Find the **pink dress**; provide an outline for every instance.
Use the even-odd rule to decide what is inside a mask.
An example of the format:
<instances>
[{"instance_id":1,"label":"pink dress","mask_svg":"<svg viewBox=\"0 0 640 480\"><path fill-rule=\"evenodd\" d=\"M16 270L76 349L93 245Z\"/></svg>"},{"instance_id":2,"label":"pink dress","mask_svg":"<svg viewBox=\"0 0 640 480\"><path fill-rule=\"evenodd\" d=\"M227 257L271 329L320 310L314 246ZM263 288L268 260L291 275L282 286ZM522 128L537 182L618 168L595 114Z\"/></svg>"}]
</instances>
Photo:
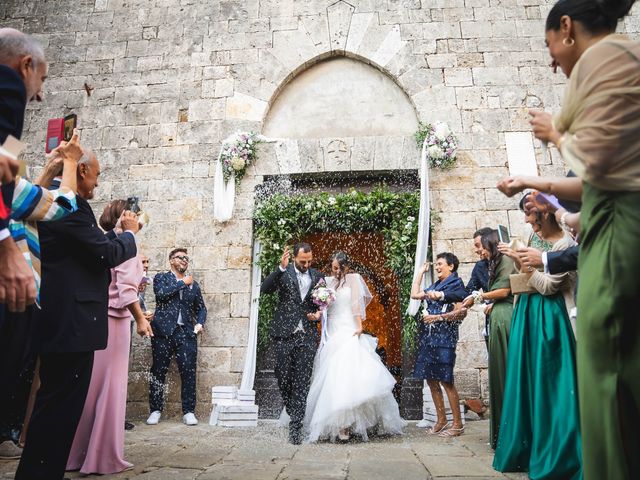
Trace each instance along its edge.
<instances>
[{"instance_id":1,"label":"pink dress","mask_svg":"<svg viewBox=\"0 0 640 480\"><path fill-rule=\"evenodd\" d=\"M96 351L89 390L67 463L67 470L78 470L85 474L97 473L106 474L121 472L133 465L124 460L124 427L126 408L130 338L130 321L131 315L126 306L138 300L138 285L144 274L141 261L137 256L111 270L112 280L109 289L108 343L105 350Z\"/></svg>"}]
</instances>

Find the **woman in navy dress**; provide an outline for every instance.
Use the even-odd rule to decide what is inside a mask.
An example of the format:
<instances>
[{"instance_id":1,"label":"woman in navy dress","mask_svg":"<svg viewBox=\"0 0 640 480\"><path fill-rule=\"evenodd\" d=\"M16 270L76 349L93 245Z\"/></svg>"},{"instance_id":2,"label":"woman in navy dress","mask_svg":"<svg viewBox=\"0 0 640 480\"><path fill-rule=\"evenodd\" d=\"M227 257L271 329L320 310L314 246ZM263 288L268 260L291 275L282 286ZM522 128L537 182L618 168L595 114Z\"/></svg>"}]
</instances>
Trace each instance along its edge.
<instances>
[{"instance_id":1,"label":"woman in navy dress","mask_svg":"<svg viewBox=\"0 0 640 480\"><path fill-rule=\"evenodd\" d=\"M467 295L463 282L456 273L460 261L454 254L446 252L437 254L435 268L438 280L422 292L420 286L423 276L429 267L429 263L424 264L413 284L411 298L426 301L426 311L423 315L423 321L419 326L418 352L414 374L418 378L426 379L437 411L437 420L434 426L430 428L429 433L447 437L460 435L464 430L459 405L459 397L454 384L453 372L456 356L456 347L458 340L459 317L445 314L454 310L454 303L462 301ZM443 387L449 400L453 416L453 424L449 426L446 419L444 400L440 386Z\"/></svg>"}]
</instances>

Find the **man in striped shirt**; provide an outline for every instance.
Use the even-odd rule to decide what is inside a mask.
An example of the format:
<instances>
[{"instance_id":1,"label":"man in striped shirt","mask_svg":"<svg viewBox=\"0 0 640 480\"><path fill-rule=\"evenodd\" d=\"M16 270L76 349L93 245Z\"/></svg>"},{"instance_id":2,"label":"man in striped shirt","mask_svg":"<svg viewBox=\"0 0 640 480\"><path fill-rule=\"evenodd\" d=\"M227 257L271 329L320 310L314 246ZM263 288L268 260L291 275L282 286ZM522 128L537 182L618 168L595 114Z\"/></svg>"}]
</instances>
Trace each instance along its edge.
<instances>
[{"instance_id":1,"label":"man in striped shirt","mask_svg":"<svg viewBox=\"0 0 640 480\"><path fill-rule=\"evenodd\" d=\"M40 281L40 249L36 222L57 220L77 210L75 195L77 162L83 154L76 134L72 141L54 150L39 182L45 185L62 169L64 188L59 191L50 191L19 176L9 184L2 184L3 199L10 216L0 224L0 240L4 254L2 259L14 259L0 265L3 300L5 292L14 286L5 284L12 282L12 276L20 275L37 297ZM30 350L34 309L34 304L29 305L30 295L17 295L14 288L12 298L7 298L7 305L0 303L0 415L0 458L16 458L22 450L15 446L23 422L34 368L35 356ZM0 85L6 88L0 88L0 142L10 134L20 138L22 131L22 122L26 100L42 100L41 88L48 68L41 49L30 37L12 29L0 29ZM24 64L28 60L31 66Z\"/></svg>"}]
</instances>

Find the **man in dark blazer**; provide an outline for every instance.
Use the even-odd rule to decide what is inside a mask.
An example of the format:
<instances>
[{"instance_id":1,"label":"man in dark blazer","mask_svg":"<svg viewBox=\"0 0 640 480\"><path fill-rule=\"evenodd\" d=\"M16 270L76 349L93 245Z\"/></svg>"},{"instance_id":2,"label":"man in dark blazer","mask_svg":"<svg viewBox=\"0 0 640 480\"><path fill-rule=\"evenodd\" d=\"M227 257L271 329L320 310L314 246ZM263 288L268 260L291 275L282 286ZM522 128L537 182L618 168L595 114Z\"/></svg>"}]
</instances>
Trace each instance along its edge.
<instances>
[{"instance_id":1,"label":"man in dark blazer","mask_svg":"<svg viewBox=\"0 0 640 480\"><path fill-rule=\"evenodd\" d=\"M132 212L125 212L121 219L123 233L116 237L113 231L106 235L97 226L94 214L87 200L91 199L100 174L100 166L96 156L86 150L78 165L77 185L78 189L78 211L57 222L39 224L42 261L42 285L40 295L41 311L36 315L34 344L40 356L40 374L41 386L38 392L23 453L16 475L16 480L63 479L67 460L82 411L90 382L95 350L106 349L108 330L108 288L111 278L110 269L135 256L136 250L134 234L139 229L137 218Z\"/></svg>"},{"instance_id":2,"label":"man in dark blazer","mask_svg":"<svg viewBox=\"0 0 640 480\"><path fill-rule=\"evenodd\" d=\"M171 271L160 273L155 276L153 282L154 292L156 296L156 307L152 325L154 336L152 340L152 355L153 359L149 391L150 415L146 423L153 426L159 422L164 405L164 385L170 361L175 355L181 379L181 391L183 422L187 425L194 425L198 423L195 416L196 390L197 334L201 332L206 319L207 311L200 287L190 274L186 273L190 261L185 248L176 248L169 253Z\"/></svg>"},{"instance_id":3,"label":"man in dark blazer","mask_svg":"<svg viewBox=\"0 0 640 480\"><path fill-rule=\"evenodd\" d=\"M270 328L270 335L274 342L276 362L275 371L280 391L286 410L290 417L289 432L289 441L293 444L300 444L302 440L302 426L318 338L318 334L316 324L320 317L318 307L312 301L311 294L314 287L323 276L320 272L310 267L313 258L311 246L306 243L299 243L294 246L294 265L289 264L289 249L285 248L279 267L264 280L261 287L261 293L278 293L278 303Z\"/></svg>"}]
</instances>

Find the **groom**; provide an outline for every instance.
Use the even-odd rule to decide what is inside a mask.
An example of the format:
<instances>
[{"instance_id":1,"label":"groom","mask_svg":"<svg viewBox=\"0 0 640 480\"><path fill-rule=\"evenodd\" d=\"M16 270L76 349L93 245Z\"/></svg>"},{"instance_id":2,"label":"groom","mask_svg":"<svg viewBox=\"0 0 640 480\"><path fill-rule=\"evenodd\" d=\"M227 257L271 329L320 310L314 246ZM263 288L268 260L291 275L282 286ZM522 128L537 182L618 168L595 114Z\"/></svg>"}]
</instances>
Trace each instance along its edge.
<instances>
[{"instance_id":1,"label":"groom","mask_svg":"<svg viewBox=\"0 0 640 480\"><path fill-rule=\"evenodd\" d=\"M284 250L279 267L265 279L261 287L261 293L278 293L278 304L269 330L274 343L276 362L275 371L281 395L287 412L290 416L289 441L293 444L300 444L302 440L302 423L305 412L307 395L309 390L315 352L317 347L317 332L316 323L320 317L320 312L317 306L312 302L311 295L313 288L324 275L310 267L313 258L311 246L307 243L297 243L294 247L294 264L290 265L289 258L290 254L288 246Z\"/></svg>"}]
</instances>

